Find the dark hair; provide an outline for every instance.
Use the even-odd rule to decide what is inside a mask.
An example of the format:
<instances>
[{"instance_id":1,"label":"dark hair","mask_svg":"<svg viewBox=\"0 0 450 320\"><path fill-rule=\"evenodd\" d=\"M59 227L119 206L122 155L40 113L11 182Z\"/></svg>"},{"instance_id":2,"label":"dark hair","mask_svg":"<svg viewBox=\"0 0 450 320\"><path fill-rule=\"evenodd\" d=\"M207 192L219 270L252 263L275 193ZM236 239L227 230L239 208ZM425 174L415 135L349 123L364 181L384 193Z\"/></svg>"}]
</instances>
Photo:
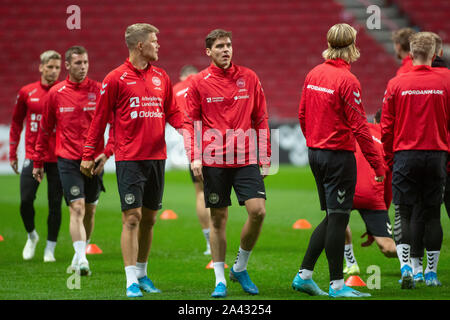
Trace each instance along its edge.
<instances>
[{"instance_id":1,"label":"dark hair","mask_svg":"<svg viewBox=\"0 0 450 320\"><path fill-rule=\"evenodd\" d=\"M65 61L70 62L72 57L72 54L82 54L87 53L87 50L82 46L72 46L66 51L65 56Z\"/></svg>"},{"instance_id":2,"label":"dark hair","mask_svg":"<svg viewBox=\"0 0 450 320\"><path fill-rule=\"evenodd\" d=\"M212 46L217 39L224 38L230 38L228 39L232 40L232 32L230 31L226 31L222 29L216 29L212 31L206 36L205 41L206 48L212 48Z\"/></svg>"},{"instance_id":3,"label":"dark hair","mask_svg":"<svg viewBox=\"0 0 450 320\"><path fill-rule=\"evenodd\" d=\"M376 123L380 123L381 121L381 115L382 109L380 109L382 108L378 109L374 117L374 118L376 122Z\"/></svg>"},{"instance_id":4,"label":"dark hair","mask_svg":"<svg viewBox=\"0 0 450 320\"><path fill-rule=\"evenodd\" d=\"M417 32L410 28L401 28L403 29L396 30L392 35L392 40L396 43L400 44L401 49L406 52L410 52L410 37Z\"/></svg>"}]
</instances>

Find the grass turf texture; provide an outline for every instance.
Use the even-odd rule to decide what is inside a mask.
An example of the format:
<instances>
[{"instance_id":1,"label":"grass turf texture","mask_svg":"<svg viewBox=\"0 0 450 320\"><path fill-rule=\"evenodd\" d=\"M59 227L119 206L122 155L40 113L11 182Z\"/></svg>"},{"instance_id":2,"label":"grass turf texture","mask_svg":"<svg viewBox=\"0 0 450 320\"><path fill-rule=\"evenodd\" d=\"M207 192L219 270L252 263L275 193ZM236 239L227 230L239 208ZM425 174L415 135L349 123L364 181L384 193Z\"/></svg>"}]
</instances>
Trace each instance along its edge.
<instances>
[{"instance_id":1,"label":"grass turf texture","mask_svg":"<svg viewBox=\"0 0 450 320\"><path fill-rule=\"evenodd\" d=\"M55 254L57 261L53 263L43 263L43 255L47 233L47 209L46 180L39 189L35 203L36 217L36 229L40 237L34 260L28 261L22 260L22 250L27 238L19 212L19 176L0 176L0 234L5 238L0 243L0 299L125 299L125 276L120 247L121 215L115 174L106 174L104 179L107 193L102 193L97 211L95 227L91 242L96 244L104 251L101 255L87 255L94 275L81 278L80 289L68 289L67 281L71 274L66 273L74 252L69 232L69 220L68 209L64 204L62 223ZM267 203L267 214L261 235L250 259L248 268L250 276L260 289L260 295L250 296L243 292L239 284L228 280L229 269L226 270L229 300L238 299L246 300L257 299L285 300L306 299L330 299L326 297L311 297L293 290L291 284L303 257L312 231L323 218L324 213L320 211L315 183L309 168L282 166L277 174L266 178ZM169 171L166 175L163 209L172 209L179 215L177 220L158 220L154 230L154 237L149 264L149 275L162 294L144 294L143 299L186 300L209 299L214 286L214 270L204 268L212 257L203 255L205 243L195 211L194 190L188 171ZM356 258L361 269L361 277L366 283L370 275L366 273L368 265L378 265L381 271L381 289L361 288L361 291L372 293L371 299L450 299L450 241L448 237L450 225L447 215L442 206L442 219L444 238L439 264L438 275L443 287L431 288L419 283L416 290L401 290L397 281L400 277L398 260L385 258L374 243L371 247L362 249L360 235L366 230L358 212L353 212L350 221ZM240 232L247 216L244 207L239 207L233 193L227 228L228 241L226 263L232 267L239 245ZM323 251L315 268L314 279L323 290L328 291L329 279L327 262ZM314 228L307 230L293 230L292 225L297 219L307 219ZM391 208L390 216L393 223L393 212Z\"/></svg>"}]
</instances>

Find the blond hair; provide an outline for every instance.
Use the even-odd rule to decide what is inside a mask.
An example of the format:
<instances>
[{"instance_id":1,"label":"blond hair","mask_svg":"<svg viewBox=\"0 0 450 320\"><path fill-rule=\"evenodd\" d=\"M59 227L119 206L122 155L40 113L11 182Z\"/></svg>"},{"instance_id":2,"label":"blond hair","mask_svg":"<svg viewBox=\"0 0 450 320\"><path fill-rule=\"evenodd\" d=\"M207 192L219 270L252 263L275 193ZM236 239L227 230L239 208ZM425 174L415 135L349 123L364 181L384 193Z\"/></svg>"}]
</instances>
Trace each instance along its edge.
<instances>
[{"instance_id":1,"label":"blond hair","mask_svg":"<svg viewBox=\"0 0 450 320\"><path fill-rule=\"evenodd\" d=\"M40 64L44 65L48 63L49 61L53 59L57 60L61 60L61 55L57 52L53 50L47 50L40 55Z\"/></svg>"},{"instance_id":2,"label":"blond hair","mask_svg":"<svg viewBox=\"0 0 450 320\"><path fill-rule=\"evenodd\" d=\"M152 25L144 23L137 23L132 25L128 26L125 32L125 41L128 48L130 50L134 49L137 46L138 42L144 42L147 38L148 34L153 33L157 34L158 32L159 34L159 29Z\"/></svg>"},{"instance_id":3,"label":"blond hair","mask_svg":"<svg viewBox=\"0 0 450 320\"><path fill-rule=\"evenodd\" d=\"M356 61L360 57L360 53L355 44L357 31L352 27L347 24L343 23L341 24L337 24L331 27L327 33L327 37L328 47L322 54L324 59L336 59L340 58L350 63Z\"/></svg>"},{"instance_id":4,"label":"blond hair","mask_svg":"<svg viewBox=\"0 0 450 320\"><path fill-rule=\"evenodd\" d=\"M433 32L427 32L434 38L435 42L435 49L434 54L436 54L438 56L443 47L443 42L441 37L437 34Z\"/></svg>"},{"instance_id":5,"label":"blond hair","mask_svg":"<svg viewBox=\"0 0 450 320\"><path fill-rule=\"evenodd\" d=\"M392 33L392 39L394 43L399 44L402 50L406 52L410 52L410 37L416 33L413 29L409 28L402 28L397 30Z\"/></svg>"},{"instance_id":6,"label":"blond hair","mask_svg":"<svg viewBox=\"0 0 450 320\"><path fill-rule=\"evenodd\" d=\"M431 59L435 52L436 42L434 38L430 32L419 32L410 37L410 44L411 52L413 59L425 61Z\"/></svg>"}]
</instances>

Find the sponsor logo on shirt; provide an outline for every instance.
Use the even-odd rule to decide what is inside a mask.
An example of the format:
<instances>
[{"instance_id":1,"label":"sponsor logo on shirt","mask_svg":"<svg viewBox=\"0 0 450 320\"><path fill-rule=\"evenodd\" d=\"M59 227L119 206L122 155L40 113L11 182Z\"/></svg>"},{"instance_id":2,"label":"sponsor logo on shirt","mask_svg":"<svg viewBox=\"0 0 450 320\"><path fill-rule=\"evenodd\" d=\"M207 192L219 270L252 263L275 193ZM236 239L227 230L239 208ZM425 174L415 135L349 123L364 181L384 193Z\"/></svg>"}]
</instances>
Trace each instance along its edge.
<instances>
[{"instance_id":1,"label":"sponsor logo on shirt","mask_svg":"<svg viewBox=\"0 0 450 320\"><path fill-rule=\"evenodd\" d=\"M223 102L225 98L223 97L207 97L206 99L207 103L210 103Z\"/></svg>"},{"instance_id":2,"label":"sponsor logo on shirt","mask_svg":"<svg viewBox=\"0 0 450 320\"><path fill-rule=\"evenodd\" d=\"M93 107L85 107L84 106L83 111L95 111L96 107L95 106Z\"/></svg>"},{"instance_id":3,"label":"sponsor logo on shirt","mask_svg":"<svg viewBox=\"0 0 450 320\"><path fill-rule=\"evenodd\" d=\"M73 107L60 107L59 109L60 113L69 112L73 112L75 108Z\"/></svg>"},{"instance_id":4,"label":"sponsor logo on shirt","mask_svg":"<svg viewBox=\"0 0 450 320\"><path fill-rule=\"evenodd\" d=\"M443 90L439 90L431 89L429 90L410 90L402 91L401 95L403 96L408 95L430 95L432 94L443 95Z\"/></svg>"},{"instance_id":5,"label":"sponsor logo on shirt","mask_svg":"<svg viewBox=\"0 0 450 320\"><path fill-rule=\"evenodd\" d=\"M131 108L135 107L139 107L140 106L140 102L139 97L131 97L130 100L130 106Z\"/></svg>"},{"instance_id":6,"label":"sponsor logo on shirt","mask_svg":"<svg viewBox=\"0 0 450 320\"><path fill-rule=\"evenodd\" d=\"M37 102L41 99L37 98L30 98L30 101L33 102Z\"/></svg>"},{"instance_id":7,"label":"sponsor logo on shirt","mask_svg":"<svg viewBox=\"0 0 450 320\"><path fill-rule=\"evenodd\" d=\"M249 99L251 97L248 95L242 95L240 96L236 96L235 95L234 100Z\"/></svg>"},{"instance_id":8,"label":"sponsor logo on shirt","mask_svg":"<svg viewBox=\"0 0 450 320\"><path fill-rule=\"evenodd\" d=\"M143 110L139 112L138 111L134 111L130 113L130 115L131 119L142 118L163 118L164 113L159 111L159 107L157 110L158 111L145 111Z\"/></svg>"},{"instance_id":9,"label":"sponsor logo on shirt","mask_svg":"<svg viewBox=\"0 0 450 320\"><path fill-rule=\"evenodd\" d=\"M330 89L326 88L313 85L309 84L307 87L307 89L309 89L317 91L324 92L330 94L334 94L334 92L335 90Z\"/></svg>"}]
</instances>

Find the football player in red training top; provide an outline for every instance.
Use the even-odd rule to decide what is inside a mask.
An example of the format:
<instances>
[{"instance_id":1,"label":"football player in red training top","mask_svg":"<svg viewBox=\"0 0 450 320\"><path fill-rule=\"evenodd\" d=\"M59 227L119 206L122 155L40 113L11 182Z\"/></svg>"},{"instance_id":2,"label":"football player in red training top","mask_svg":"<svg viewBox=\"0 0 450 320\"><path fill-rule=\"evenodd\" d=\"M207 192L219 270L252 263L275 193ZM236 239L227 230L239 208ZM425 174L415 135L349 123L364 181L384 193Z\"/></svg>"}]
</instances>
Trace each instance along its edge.
<instances>
[{"instance_id":1,"label":"football player in red training top","mask_svg":"<svg viewBox=\"0 0 450 320\"><path fill-rule=\"evenodd\" d=\"M192 169L195 177L204 181L204 192L206 207L211 209L211 226L210 243L216 282L212 297L221 298L226 297L227 291L224 270L226 251L226 226L228 215L228 208L231 204L230 194L233 186L240 205L246 207L248 218L242 230L238 254L235 262L230 271L230 280L239 282L245 292L255 295L260 292L248 276L247 263L260 233L265 215L265 188L260 168L260 164L266 171L270 163L270 138L265 98L263 90L257 75L250 69L232 63L233 50L231 32L216 28L205 37L206 53L211 59L211 65L193 77L187 95L187 108L185 123L190 139L185 139L185 145ZM200 133L202 149L199 153L196 138ZM255 153L259 148L259 160ZM258 138L257 145L253 142Z\"/></svg>"},{"instance_id":2,"label":"football player in red training top","mask_svg":"<svg viewBox=\"0 0 450 320\"><path fill-rule=\"evenodd\" d=\"M397 71L396 75L407 72L411 70L413 66L412 61L410 54L410 50L409 39L415 32L412 28L403 28L393 32L392 37L393 42L394 50L397 56L397 58L401 60L401 65Z\"/></svg>"},{"instance_id":3,"label":"football player in red training top","mask_svg":"<svg viewBox=\"0 0 450 320\"><path fill-rule=\"evenodd\" d=\"M190 175L195 188L196 200L196 210L197 214L206 242L206 251L203 253L206 255L211 255L210 246L210 209L205 207L203 181L202 181L194 176L193 171L189 168ZM186 99L187 93L191 79L194 75L198 73L197 68L191 65L186 65L181 69L180 74L180 82L174 85L174 93L177 105L183 112L186 108Z\"/></svg>"},{"instance_id":4,"label":"football player in red training top","mask_svg":"<svg viewBox=\"0 0 450 320\"><path fill-rule=\"evenodd\" d=\"M41 53L39 69L41 75L41 79L20 89L14 110L10 131L10 164L16 174L18 174L17 150L25 118L26 118L25 145L25 158L20 178L20 194L21 200L20 213L29 237L23 250L23 260L29 260L33 258L39 237L35 229L34 217L35 213L33 204L39 184L32 176L33 164L32 158L39 129L39 123L42 117L45 97L52 86L56 85L61 69L61 55L55 51L51 50ZM54 251L61 223L61 212L62 188L56 163L55 148L55 133L51 134L49 145L48 157L44 159L44 167L47 174L48 188L48 201L49 213L47 221L48 227L47 243L44 253L44 262L55 262Z\"/></svg>"},{"instance_id":5,"label":"football player in red training top","mask_svg":"<svg viewBox=\"0 0 450 320\"><path fill-rule=\"evenodd\" d=\"M397 257L397 253L395 243L392 237L392 228L388 213L392 198L391 173L386 171L386 177L383 184L375 181L375 173L361 152L361 148L357 144L355 154L357 169L357 180L353 202L353 209L358 210L365 223L368 236L369 236L368 245L375 241L383 254L390 258ZM348 275L358 275L360 270L354 255L350 228L348 224L346 232L345 256L346 266L344 273ZM380 154L384 153L381 141L381 128L380 126L381 110L380 108L375 115L374 119L374 123L369 123L369 131Z\"/></svg>"},{"instance_id":6,"label":"football player in red training top","mask_svg":"<svg viewBox=\"0 0 450 320\"><path fill-rule=\"evenodd\" d=\"M121 245L126 277L126 296L131 297L143 297L142 291L153 293L160 292L147 275L147 266L153 235L153 229L158 211L162 206L166 154L165 127L167 122L177 129L183 127L183 115L175 103L172 85L168 76L164 70L151 64L158 60L159 45L157 35L160 30L149 24L138 23L128 26L125 32L125 41L129 51L129 56L123 64L109 73L103 81L100 102L86 140L80 169L86 175L90 176L94 167L94 151L100 143L108 120L112 114L114 119L116 172L122 212L122 223Z\"/></svg>"},{"instance_id":7,"label":"football player in red training top","mask_svg":"<svg viewBox=\"0 0 450 320\"><path fill-rule=\"evenodd\" d=\"M440 208L443 197L443 191L447 174L446 169L448 148L449 113L449 84L448 77L431 66L435 48L435 40L430 34L421 32L412 36L410 44L414 67L408 72L395 77L389 81L384 99L381 123L382 131L382 140L387 164L392 168L392 178L393 200L397 214L401 219L401 244L397 244L397 250L401 252L401 289L410 289L415 287L410 258L411 231L410 226L411 217L415 203L419 203L424 213L424 222L427 227L424 237L424 244L427 250L427 257L434 262L425 272L425 280L428 285L440 285L437 276L437 267L443 235L440 220Z\"/></svg>"},{"instance_id":8,"label":"football player in red training top","mask_svg":"<svg viewBox=\"0 0 450 320\"><path fill-rule=\"evenodd\" d=\"M56 148L55 153L58 158L58 167L66 203L69 207L70 217L70 232L75 252L71 265L74 270L82 275L92 274L86 256L86 246L91 237L94 226L95 212L101 190L104 190L102 181L103 167L107 159L112 153L113 140L109 138L109 144L105 149L103 142L94 152L98 164L94 178L89 179L80 173L79 166L81 159L84 141L96 108L100 95L100 83L87 77L89 63L86 48L79 46L73 46L66 51L65 58L65 66L69 74L67 79L52 87L47 97L35 150L33 157L34 163L33 175L37 181L41 182L44 174L42 160L47 155L49 140L53 131L56 127Z\"/></svg>"},{"instance_id":9,"label":"football player in red training top","mask_svg":"<svg viewBox=\"0 0 450 320\"><path fill-rule=\"evenodd\" d=\"M321 253L325 248L330 274L330 282L328 295L332 297L366 297L371 295L351 289L344 284L343 267L345 239L345 233L353 203L356 181L355 141L357 141L364 156L374 170L376 181L383 182L385 170L382 158L372 139L362 104L360 81L350 72L350 63L356 61L360 55L355 43L356 39L356 30L347 24L337 24L330 28L327 34L328 49L323 52L323 57L327 60L308 73L303 88L299 109L299 122L308 147L309 163L317 185L321 207L327 213L324 219L315 229L310 239L309 245L301 266L292 283L293 289L313 295L326 295L312 279L313 270Z\"/></svg>"}]
</instances>

